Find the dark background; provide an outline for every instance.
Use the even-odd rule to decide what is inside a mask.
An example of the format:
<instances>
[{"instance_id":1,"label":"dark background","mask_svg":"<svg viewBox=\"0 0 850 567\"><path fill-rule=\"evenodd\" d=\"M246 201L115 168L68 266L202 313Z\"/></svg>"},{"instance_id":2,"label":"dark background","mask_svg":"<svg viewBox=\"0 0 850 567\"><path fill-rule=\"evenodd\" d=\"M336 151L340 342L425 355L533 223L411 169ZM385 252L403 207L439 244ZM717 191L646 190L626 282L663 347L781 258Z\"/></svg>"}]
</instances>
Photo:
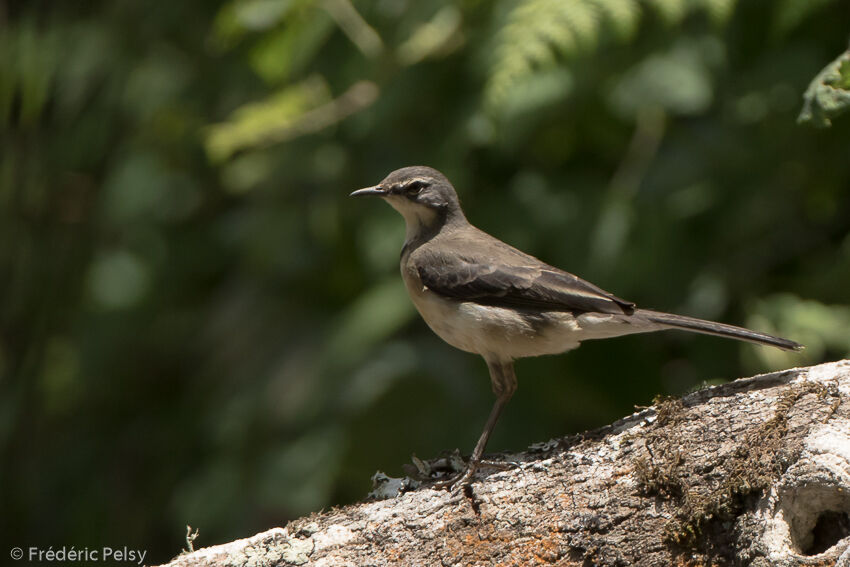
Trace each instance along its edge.
<instances>
[{"instance_id":1,"label":"dark background","mask_svg":"<svg viewBox=\"0 0 850 567\"><path fill-rule=\"evenodd\" d=\"M200 529L199 547L244 537L310 512L364 498L376 469L398 476L413 452L424 459L452 449L471 450L493 401L483 361L445 345L417 318L396 269L404 232L402 219L384 203L349 200L347 194L405 165L431 164L454 181L471 222L502 239L643 306L741 324L801 341L809 347L801 355L675 332L588 343L572 354L518 362L519 390L495 431L490 450L519 450L531 443L603 425L664 394L679 394L707 382L844 357L850 353L850 118L822 130L795 122L809 81L848 46L847 2L592 0L556 2L269 0L147 2L113 0L98 2L0 1L0 531L3 558L11 546L129 547L148 550L147 563L167 561L183 548L186 523Z\"/></svg>"}]
</instances>

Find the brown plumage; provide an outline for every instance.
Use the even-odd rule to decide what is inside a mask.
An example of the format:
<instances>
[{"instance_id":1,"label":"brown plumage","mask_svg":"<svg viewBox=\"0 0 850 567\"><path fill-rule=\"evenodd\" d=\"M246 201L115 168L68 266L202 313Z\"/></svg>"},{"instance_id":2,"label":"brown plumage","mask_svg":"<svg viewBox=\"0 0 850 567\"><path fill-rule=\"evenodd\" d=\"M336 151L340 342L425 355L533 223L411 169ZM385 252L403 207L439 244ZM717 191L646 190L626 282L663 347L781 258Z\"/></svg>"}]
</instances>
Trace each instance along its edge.
<instances>
[{"instance_id":1,"label":"brown plumage","mask_svg":"<svg viewBox=\"0 0 850 567\"><path fill-rule=\"evenodd\" d=\"M401 272L411 298L425 321L445 341L460 349L482 355L487 363L497 400L465 471L444 484L467 483L479 463L491 431L502 409L516 389L513 360L517 358L564 352L578 347L581 341L669 329L676 329L731 338L791 350L804 348L799 343L736 326L639 308L633 303L622 299L572 274L549 265L477 229L467 221L451 183L438 171L422 165L395 170L376 186L355 191L352 196L373 195L382 197L405 217L406 237L401 256Z\"/></svg>"}]
</instances>

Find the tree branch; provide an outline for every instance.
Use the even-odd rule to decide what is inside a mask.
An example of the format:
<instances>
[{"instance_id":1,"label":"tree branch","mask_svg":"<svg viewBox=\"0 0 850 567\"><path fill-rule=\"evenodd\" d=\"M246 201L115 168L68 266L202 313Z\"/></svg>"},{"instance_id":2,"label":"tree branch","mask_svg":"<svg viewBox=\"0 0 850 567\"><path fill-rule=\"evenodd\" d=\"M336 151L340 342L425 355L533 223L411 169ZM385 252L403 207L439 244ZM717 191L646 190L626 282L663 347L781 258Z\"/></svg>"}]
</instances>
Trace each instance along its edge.
<instances>
[{"instance_id":1,"label":"tree branch","mask_svg":"<svg viewBox=\"0 0 850 567\"><path fill-rule=\"evenodd\" d=\"M385 485L410 490L391 498L352 505L303 518L252 537L177 557L169 566L270 565L350 566L419 565L751 565L755 566L850 565L850 360L747 378L692 393L680 399L668 399L596 431L552 441L503 458L518 463L511 471L484 471L466 491L455 494L419 486L417 480Z\"/></svg>"}]
</instances>

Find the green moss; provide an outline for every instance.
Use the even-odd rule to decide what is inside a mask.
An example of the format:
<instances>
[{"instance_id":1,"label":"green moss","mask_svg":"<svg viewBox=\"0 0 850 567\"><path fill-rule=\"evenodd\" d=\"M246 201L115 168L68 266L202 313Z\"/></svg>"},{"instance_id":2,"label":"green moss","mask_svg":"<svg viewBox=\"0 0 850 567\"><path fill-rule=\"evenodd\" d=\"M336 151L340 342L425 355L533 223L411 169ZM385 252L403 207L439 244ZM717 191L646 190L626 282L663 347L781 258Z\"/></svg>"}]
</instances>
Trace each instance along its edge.
<instances>
[{"instance_id":1,"label":"green moss","mask_svg":"<svg viewBox=\"0 0 850 567\"><path fill-rule=\"evenodd\" d=\"M791 385L780 395L771 418L740 436L740 441L734 452L710 465L721 470L711 473L723 479L713 487L705 482L706 470L694 470L693 464L687 460L687 449L682 447L676 432L688 413L681 399L659 398L655 399L657 416L655 427L646 434L646 446L650 456L635 458L633 465L639 491L646 496L656 496L675 502L677 514L666 526L665 539L668 543L690 550L708 550L722 545L728 531L728 522L734 520L750 507L752 498L761 496L785 471L797 458L801 449L801 442L787 443L789 414L794 406L804 395L815 394L821 399L832 396L836 399L827 413L827 420L837 408L840 398L837 391L822 384L805 382Z\"/></svg>"}]
</instances>

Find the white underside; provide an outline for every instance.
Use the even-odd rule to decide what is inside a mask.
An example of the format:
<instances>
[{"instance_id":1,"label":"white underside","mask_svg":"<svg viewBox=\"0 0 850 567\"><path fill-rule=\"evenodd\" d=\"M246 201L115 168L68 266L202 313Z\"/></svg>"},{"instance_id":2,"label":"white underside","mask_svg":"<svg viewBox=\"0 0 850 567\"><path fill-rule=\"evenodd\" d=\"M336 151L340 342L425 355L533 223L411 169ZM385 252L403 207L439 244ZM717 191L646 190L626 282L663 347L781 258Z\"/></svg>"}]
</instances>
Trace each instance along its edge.
<instances>
[{"instance_id":1,"label":"white underside","mask_svg":"<svg viewBox=\"0 0 850 567\"><path fill-rule=\"evenodd\" d=\"M661 329L662 325L636 325L621 316L598 313L590 313L574 316L570 313L553 311L540 314L534 312L531 320L515 309L481 305L470 302L448 301L420 285L415 290L413 278L405 278L412 300L425 321L436 334L456 348L481 355L490 360L507 360L526 357L560 353L577 348L582 340L606 338Z\"/></svg>"}]
</instances>

